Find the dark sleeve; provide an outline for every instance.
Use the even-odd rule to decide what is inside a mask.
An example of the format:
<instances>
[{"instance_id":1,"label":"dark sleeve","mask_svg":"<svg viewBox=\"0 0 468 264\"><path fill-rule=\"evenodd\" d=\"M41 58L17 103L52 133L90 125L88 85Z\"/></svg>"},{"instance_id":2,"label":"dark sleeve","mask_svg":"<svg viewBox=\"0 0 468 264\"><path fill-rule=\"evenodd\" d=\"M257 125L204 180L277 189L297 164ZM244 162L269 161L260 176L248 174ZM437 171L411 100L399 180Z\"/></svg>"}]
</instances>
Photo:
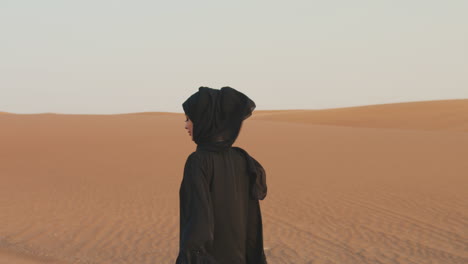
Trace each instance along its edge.
<instances>
[{"instance_id":1,"label":"dark sleeve","mask_svg":"<svg viewBox=\"0 0 468 264\"><path fill-rule=\"evenodd\" d=\"M204 168L200 158L196 153L192 153L188 158L185 165L184 172L179 194L180 202L180 230L179 253L175 264L213 263L217 263L210 254L212 248L214 236L214 219L210 192L206 172L206 168Z\"/></svg>"}]
</instances>

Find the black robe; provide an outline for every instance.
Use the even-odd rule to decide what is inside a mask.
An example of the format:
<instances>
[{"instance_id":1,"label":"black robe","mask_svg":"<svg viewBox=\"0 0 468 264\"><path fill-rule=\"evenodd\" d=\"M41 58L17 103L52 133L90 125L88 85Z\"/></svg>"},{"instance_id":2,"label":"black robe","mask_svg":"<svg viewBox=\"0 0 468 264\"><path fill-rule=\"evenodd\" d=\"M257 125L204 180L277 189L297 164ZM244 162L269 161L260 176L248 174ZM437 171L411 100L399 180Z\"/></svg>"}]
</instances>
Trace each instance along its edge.
<instances>
[{"instance_id":1,"label":"black robe","mask_svg":"<svg viewBox=\"0 0 468 264\"><path fill-rule=\"evenodd\" d=\"M183 178L180 188L180 249L176 264L210 263L227 264L267 264L263 247L262 220L258 197L253 197L255 185L255 180L250 173L257 171L264 172L260 164L242 149L237 147L231 147L221 151L210 151L199 148L188 157L185 165Z\"/></svg>"},{"instance_id":2,"label":"black robe","mask_svg":"<svg viewBox=\"0 0 468 264\"><path fill-rule=\"evenodd\" d=\"M179 192L180 200L180 233L179 254L175 264L267 264L264 253L263 244L262 222L259 201L265 198L267 191L265 171L261 165L243 149L232 146L240 131L243 121L249 117L255 108L255 103L244 94L230 87L224 87L218 90L207 87L200 87L198 92L189 97L182 105L185 113L193 123L193 140L197 145L197 149L187 159Z\"/></svg>"}]
</instances>

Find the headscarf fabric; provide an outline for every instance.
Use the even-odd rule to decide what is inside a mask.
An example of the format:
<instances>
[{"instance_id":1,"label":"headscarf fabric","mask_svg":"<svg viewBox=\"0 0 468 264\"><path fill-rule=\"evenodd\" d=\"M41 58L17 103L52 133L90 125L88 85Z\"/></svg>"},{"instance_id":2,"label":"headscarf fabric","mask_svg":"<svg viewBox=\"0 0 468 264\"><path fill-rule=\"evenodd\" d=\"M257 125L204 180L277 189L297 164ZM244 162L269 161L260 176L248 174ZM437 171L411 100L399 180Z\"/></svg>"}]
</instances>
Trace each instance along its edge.
<instances>
[{"instance_id":1,"label":"headscarf fabric","mask_svg":"<svg viewBox=\"0 0 468 264\"><path fill-rule=\"evenodd\" d=\"M252 113L256 106L254 102L244 94L230 87L224 87L219 90L206 87L199 87L199 90L191 96L182 104L185 114L189 117L193 124L193 139L197 145L197 149L212 151L221 151L231 147L238 136L243 121L252 115ZM247 169L251 180L250 195L252 199L263 200L267 195L266 175L265 171L261 164L240 147L235 147L245 156L247 163Z\"/></svg>"},{"instance_id":2,"label":"headscarf fabric","mask_svg":"<svg viewBox=\"0 0 468 264\"><path fill-rule=\"evenodd\" d=\"M244 94L230 87L224 87L219 90L206 87L199 87L198 91L187 99L182 105L185 113L193 123L193 139L197 145L205 147L220 148L230 147L234 142L238 136L242 123L246 118L250 117L256 106L254 102Z\"/></svg>"}]
</instances>

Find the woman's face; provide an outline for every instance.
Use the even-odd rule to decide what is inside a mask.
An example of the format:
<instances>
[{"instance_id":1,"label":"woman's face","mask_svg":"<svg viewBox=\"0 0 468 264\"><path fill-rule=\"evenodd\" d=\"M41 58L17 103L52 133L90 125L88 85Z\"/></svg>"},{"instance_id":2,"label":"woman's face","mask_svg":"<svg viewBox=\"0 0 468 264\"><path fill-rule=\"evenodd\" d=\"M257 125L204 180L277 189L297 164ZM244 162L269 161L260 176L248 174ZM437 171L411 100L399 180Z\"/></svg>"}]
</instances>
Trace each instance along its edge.
<instances>
[{"instance_id":1,"label":"woman's face","mask_svg":"<svg viewBox=\"0 0 468 264\"><path fill-rule=\"evenodd\" d=\"M193 124L192 122L186 114L185 129L187 129L188 133L192 138L193 141Z\"/></svg>"}]
</instances>

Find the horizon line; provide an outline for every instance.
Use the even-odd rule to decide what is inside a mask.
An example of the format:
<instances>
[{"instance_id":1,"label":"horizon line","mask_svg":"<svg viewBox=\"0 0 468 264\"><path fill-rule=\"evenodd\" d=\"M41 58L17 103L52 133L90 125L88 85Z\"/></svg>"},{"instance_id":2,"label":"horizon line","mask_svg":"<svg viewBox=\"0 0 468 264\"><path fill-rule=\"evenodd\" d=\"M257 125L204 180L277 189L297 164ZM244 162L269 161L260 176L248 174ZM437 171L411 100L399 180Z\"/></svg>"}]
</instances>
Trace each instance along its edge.
<instances>
[{"instance_id":1,"label":"horizon line","mask_svg":"<svg viewBox=\"0 0 468 264\"><path fill-rule=\"evenodd\" d=\"M452 99L436 99L430 100L408 101L404 101L385 103L373 104L359 105L339 107L325 108L316 109L310 108L305 108L283 109L270 109L254 110L254 112L261 112L284 111L315 111L328 110L339 109L354 108L374 106L389 105L401 104L420 103L432 102L441 101L459 101L468 100L468 98L456 98ZM184 114L184 112L156 111L129 112L122 113L104 114L97 114L75 113L69 113L51 112L29 113L16 113L12 112L0 111L0 115L3 114L26 115L46 115L44 114L53 115L119 115L142 114L152 114L156 113L167 114Z\"/></svg>"}]
</instances>

